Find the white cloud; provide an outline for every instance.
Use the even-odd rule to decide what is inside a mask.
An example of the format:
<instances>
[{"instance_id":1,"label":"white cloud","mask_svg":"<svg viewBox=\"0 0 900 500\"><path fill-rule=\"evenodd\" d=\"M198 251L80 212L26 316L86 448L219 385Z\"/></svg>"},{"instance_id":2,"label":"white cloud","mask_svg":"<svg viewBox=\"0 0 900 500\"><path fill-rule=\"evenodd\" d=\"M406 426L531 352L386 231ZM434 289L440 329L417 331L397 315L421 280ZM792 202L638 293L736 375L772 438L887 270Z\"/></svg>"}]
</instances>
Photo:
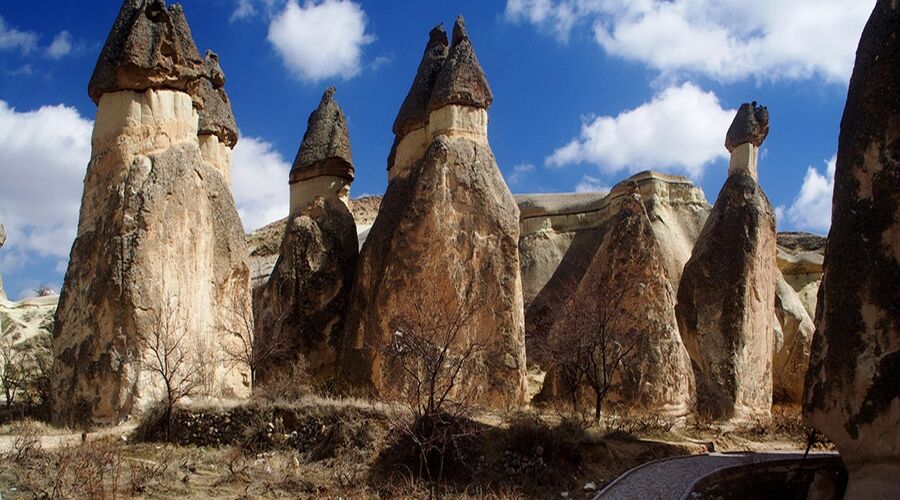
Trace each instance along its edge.
<instances>
[{"instance_id":1,"label":"white cloud","mask_svg":"<svg viewBox=\"0 0 900 500\"><path fill-rule=\"evenodd\" d=\"M348 0L325 0L321 2L307 2L301 7L296 0L290 0L280 14L273 19L269 27L268 38L290 71L300 79L313 82L338 76L344 79L349 79L357 75L362 69L362 47L374 41L374 37L366 33L367 16L359 4Z\"/></svg>"},{"instance_id":2,"label":"white cloud","mask_svg":"<svg viewBox=\"0 0 900 500\"><path fill-rule=\"evenodd\" d=\"M289 190L288 179L290 166L269 142L256 138L241 137L233 153L232 182L235 201L246 231L252 231L287 216L289 211Z\"/></svg>"},{"instance_id":3,"label":"white cloud","mask_svg":"<svg viewBox=\"0 0 900 500\"><path fill-rule=\"evenodd\" d=\"M701 177L704 169L713 162L728 156L724 143L724 136L737 111L722 108L716 94L704 91L689 82L678 86L669 87L653 97L651 101L631 110L625 111L615 117L604 116L586 120L583 124L580 136L558 149L545 160L548 165L559 166L580 163L596 164L605 174L614 174L622 170L633 172L649 169L684 172L695 178Z\"/></svg>"},{"instance_id":4,"label":"white cloud","mask_svg":"<svg viewBox=\"0 0 900 500\"><path fill-rule=\"evenodd\" d=\"M30 52L36 48L38 39L38 35L32 32L23 32L6 24L4 18L0 15L0 50L9 50L18 49L25 53Z\"/></svg>"},{"instance_id":5,"label":"white cloud","mask_svg":"<svg viewBox=\"0 0 900 500\"><path fill-rule=\"evenodd\" d=\"M514 22L527 22L554 32L559 39L565 40L574 26L580 23L592 25L596 41L609 54L645 64L663 74L679 73L700 74L722 81L733 81L751 78L762 80L803 79L818 76L828 81L847 83L852 69L856 47L863 27L874 5L874 0L757 0L753 2L740 0L507 0L506 18Z\"/></svg>"},{"instance_id":6,"label":"white cloud","mask_svg":"<svg viewBox=\"0 0 900 500\"><path fill-rule=\"evenodd\" d=\"M62 31L55 37L46 52L48 56L53 59L59 59L69 54L73 49L72 41L70 33L67 31Z\"/></svg>"},{"instance_id":7,"label":"white cloud","mask_svg":"<svg viewBox=\"0 0 900 500\"><path fill-rule=\"evenodd\" d=\"M230 18L231 22L248 18L256 14L256 10L252 0L238 0L238 4L235 10L232 14Z\"/></svg>"},{"instance_id":8,"label":"white cloud","mask_svg":"<svg viewBox=\"0 0 900 500\"><path fill-rule=\"evenodd\" d=\"M597 178L589 175L584 175L581 180L576 186L575 191L578 193L601 192L606 192L610 191L610 187Z\"/></svg>"},{"instance_id":9,"label":"white cloud","mask_svg":"<svg viewBox=\"0 0 900 500\"><path fill-rule=\"evenodd\" d=\"M824 233L829 231L831 223L832 200L836 162L836 155L826 162L825 174L820 173L815 167L809 166L800 191L790 207L782 211L784 219L778 220L787 220L794 228Z\"/></svg>"},{"instance_id":10,"label":"white cloud","mask_svg":"<svg viewBox=\"0 0 900 500\"><path fill-rule=\"evenodd\" d=\"M84 176L90 156L90 142L93 122L80 116L76 109L65 106L45 106L35 111L20 112L0 100L0 180L0 223L4 224L8 235L7 245L3 248L3 271L27 266L32 259L40 257L67 258L76 232Z\"/></svg>"},{"instance_id":11,"label":"white cloud","mask_svg":"<svg viewBox=\"0 0 900 500\"><path fill-rule=\"evenodd\" d=\"M523 164L515 165L512 170L512 174L508 175L508 180L510 184L517 184L521 182L526 175L535 171L535 165L528 163Z\"/></svg>"}]
</instances>

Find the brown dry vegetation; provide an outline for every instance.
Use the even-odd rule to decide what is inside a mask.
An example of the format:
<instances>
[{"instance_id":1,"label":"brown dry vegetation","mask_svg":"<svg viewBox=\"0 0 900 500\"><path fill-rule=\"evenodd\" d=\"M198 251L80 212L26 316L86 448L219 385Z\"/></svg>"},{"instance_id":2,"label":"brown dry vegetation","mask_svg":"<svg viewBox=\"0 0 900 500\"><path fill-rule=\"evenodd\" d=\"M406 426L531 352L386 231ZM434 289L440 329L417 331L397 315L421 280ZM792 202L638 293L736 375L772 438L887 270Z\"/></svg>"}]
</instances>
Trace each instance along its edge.
<instances>
[{"instance_id":1,"label":"brown dry vegetation","mask_svg":"<svg viewBox=\"0 0 900 500\"><path fill-rule=\"evenodd\" d=\"M803 448L807 431L795 409L777 408L772 420L730 430L692 423L680 427L659 419L605 419L599 424L584 424L593 420L530 412L478 415L469 422L474 431L447 463L444 480L436 486L416 479L417 448L392 428L391 408L355 399L340 400L308 395L294 401L257 400L242 404L180 407L174 412L171 443L155 442L164 436L150 413L127 440L113 434L102 438L75 439L69 446L42 449L38 438L56 432L44 425L28 421L0 426L0 494L5 498L175 498L248 498L269 497L422 498L431 495L453 498L555 498L565 491L573 498L587 498L582 486L590 480L600 487L627 469L656 458L700 452L712 447L718 450Z\"/></svg>"}]
</instances>

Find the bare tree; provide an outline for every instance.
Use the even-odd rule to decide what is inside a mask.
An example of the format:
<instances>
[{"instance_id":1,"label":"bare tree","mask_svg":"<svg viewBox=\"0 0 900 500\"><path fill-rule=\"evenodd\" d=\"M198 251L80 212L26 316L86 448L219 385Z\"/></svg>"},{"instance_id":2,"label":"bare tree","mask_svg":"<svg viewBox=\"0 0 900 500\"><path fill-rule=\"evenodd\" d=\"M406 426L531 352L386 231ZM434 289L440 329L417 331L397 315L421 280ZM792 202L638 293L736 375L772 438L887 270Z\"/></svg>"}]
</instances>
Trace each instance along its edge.
<instances>
[{"instance_id":1,"label":"bare tree","mask_svg":"<svg viewBox=\"0 0 900 500\"><path fill-rule=\"evenodd\" d=\"M465 287L459 295L451 287L442 291L417 289L401 307L391 325L393 333L377 350L385 357L385 377L392 381L386 396L401 402L408 411L407 416L395 419L395 428L414 443L419 455L419 477L426 477L434 484L442 478L448 453L461 439L474 434L474 427L467 421L472 409L471 399L472 389L463 380L467 369L476 361L483 349L477 340L468 336L473 334L469 327L478 306L477 294L469 287Z\"/></svg>"},{"instance_id":2,"label":"bare tree","mask_svg":"<svg viewBox=\"0 0 900 500\"><path fill-rule=\"evenodd\" d=\"M273 359L279 359L289 352L286 341L279 336L265 341L256 337L254 317L251 303L241 297L236 291L228 312L230 321L222 326L226 336L221 340L226 364L249 369L251 387L256 388L259 369Z\"/></svg>"},{"instance_id":3,"label":"bare tree","mask_svg":"<svg viewBox=\"0 0 900 500\"><path fill-rule=\"evenodd\" d=\"M624 360L639 347L645 325L626 310L627 303L642 285L637 273L621 273L593 283L587 294L573 296L566 302L564 318L551 333L545 348L547 358L551 360L551 369L555 370L571 399L573 409L576 413L581 385L587 385L595 395L594 417L598 422L602 413L602 406L615 382L614 376L622 367Z\"/></svg>"},{"instance_id":4,"label":"bare tree","mask_svg":"<svg viewBox=\"0 0 900 500\"><path fill-rule=\"evenodd\" d=\"M177 298L168 295L151 320L150 328L138 331L137 337L141 351L140 365L142 369L159 379L165 392L162 400L167 433L171 424L172 412L174 407L179 401L196 393L201 387L203 382L196 365L196 346L191 341L188 317L183 317Z\"/></svg>"},{"instance_id":5,"label":"bare tree","mask_svg":"<svg viewBox=\"0 0 900 500\"><path fill-rule=\"evenodd\" d=\"M27 358L26 353L22 350L16 348L10 339L0 339L0 385L3 389L7 408L12 407L15 402L18 395L26 390L29 382L30 374L26 366Z\"/></svg>"}]
</instances>

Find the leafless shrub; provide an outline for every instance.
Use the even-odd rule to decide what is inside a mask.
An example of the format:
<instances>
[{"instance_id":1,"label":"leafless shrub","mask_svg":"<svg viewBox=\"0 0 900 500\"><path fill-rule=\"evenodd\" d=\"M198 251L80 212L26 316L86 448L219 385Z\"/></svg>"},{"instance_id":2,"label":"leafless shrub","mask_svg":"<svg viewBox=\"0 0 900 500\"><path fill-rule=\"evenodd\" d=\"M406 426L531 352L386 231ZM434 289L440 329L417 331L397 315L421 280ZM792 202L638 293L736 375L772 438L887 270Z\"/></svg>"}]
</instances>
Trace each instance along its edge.
<instances>
[{"instance_id":1,"label":"leafless shrub","mask_svg":"<svg viewBox=\"0 0 900 500\"><path fill-rule=\"evenodd\" d=\"M259 369L273 359L281 359L289 352L288 346L283 338L273 338L266 341L255 336L255 322L253 313L252 304L239 294L236 290L228 309L227 320L222 327L227 335L221 340L226 364L233 367L246 368L250 373L251 387L256 388L258 377Z\"/></svg>"},{"instance_id":2,"label":"leafless shrub","mask_svg":"<svg viewBox=\"0 0 900 500\"><path fill-rule=\"evenodd\" d=\"M581 389L585 385L591 389L595 399L594 418L598 423L602 414L602 406L615 382L615 376L628 356L635 352L641 342L646 325L636 321L624 311L628 301L641 284L638 274L620 272L594 284L586 297L573 296L566 302L563 322L555 328L543 344L543 355L550 363L550 368L558 373L563 389L570 398L573 413L577 413Z\"/></svg>"},{"instance_id":3,"label":"leafless shrub","mask_svg":"<svg viewBox=\"0 0 900 500\"><path fill-rule=\"evenodd\" d=\"M20 464L32 460L41 449L41 436L40 427L33 422L25 420L12 425L11 430L13 437L13 442L10 455L10 460Z\"/></svg>"},{"instance_id":4,"label":"leafless shrub","mask_svg":"<svg viewBox=\"0 0 900 500\"><path fill-rule=\"evenodd\" d=\"M311 393L311 379L308 372L308 364L302 355L297 354L293 362L285 368L271 375L267 380L254 390L253 397L261 401L272 402L294 402L299 401Z\"/></svg>"},{"instance_id":5,"label":"leafless shrub","mask_svg":"<svg viewBox=\"0 0 900 500\"><path fill-rule=\"evenodd\" d=\"M464 337L480 302L478 295L470 285L462 288L460 293L448 286L446 290L417 290L401 307L391 325L393 334L382 346L376 346L385 359L385 377L391 381L391 388L384 394L406 410L393 416L393 426L396 432L413 444L418 456L418 477L427 479L433 486L443 478L448 458L462 462L461 443L475 435L476 428L469 418L472 411L472 391L463 380L466 371L482 352L482 346L474 339Z\"/></svg>"},{"instance_id":6,"label":"leafless shrub","mask_svg":"<svg viewBox=\"0 0 900 500\"><path fill-rule=\"evenodd\" d=\"M144 371L159 379L164 389L163 399L164 421L167 426L171 424L172 410L179 401L196 393L203 387L202 373L198 369L198 346L190 341L189 319L182 311L177 299L170 295L155 313L149 329L136 333L142 354L139 364Z\"/></svg>"}]
</instances>

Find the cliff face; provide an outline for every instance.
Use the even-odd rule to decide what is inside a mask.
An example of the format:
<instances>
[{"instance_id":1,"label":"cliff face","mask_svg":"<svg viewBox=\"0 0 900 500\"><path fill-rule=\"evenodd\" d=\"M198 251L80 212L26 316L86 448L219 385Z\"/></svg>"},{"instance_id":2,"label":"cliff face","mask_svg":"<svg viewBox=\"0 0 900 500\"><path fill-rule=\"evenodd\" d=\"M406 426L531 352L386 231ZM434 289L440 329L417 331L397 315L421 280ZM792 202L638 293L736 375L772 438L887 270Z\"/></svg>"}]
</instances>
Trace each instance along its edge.
<instances>
[{"instance_id":1,"label":"cliff face","mask_svg":"<svg viewBox=\"0 0 900 500\"><path fill-rule=\"evenodd\" d=\"M197 53L181 7L166 8L161 0L128 0L123 7L101 55L90 86L91 97L100 103L92 139L92 156L86 173L79 225L57 311L53 347L55 360L53 372L55 416L63 423L115 423L163 397L162 381L154 374L152 349L155 339L175 344L186 361L183 372L198 377L198 390L213 396L243 397L250 393L247 369L221 362L234 334L243 328L242 311L250 311L250 276L242 227L226 176L230 163L210 161L201 148L200 116L204 109L196 94L202 84L222 80L209 73Z\"/></svg>"}]
</instances>

